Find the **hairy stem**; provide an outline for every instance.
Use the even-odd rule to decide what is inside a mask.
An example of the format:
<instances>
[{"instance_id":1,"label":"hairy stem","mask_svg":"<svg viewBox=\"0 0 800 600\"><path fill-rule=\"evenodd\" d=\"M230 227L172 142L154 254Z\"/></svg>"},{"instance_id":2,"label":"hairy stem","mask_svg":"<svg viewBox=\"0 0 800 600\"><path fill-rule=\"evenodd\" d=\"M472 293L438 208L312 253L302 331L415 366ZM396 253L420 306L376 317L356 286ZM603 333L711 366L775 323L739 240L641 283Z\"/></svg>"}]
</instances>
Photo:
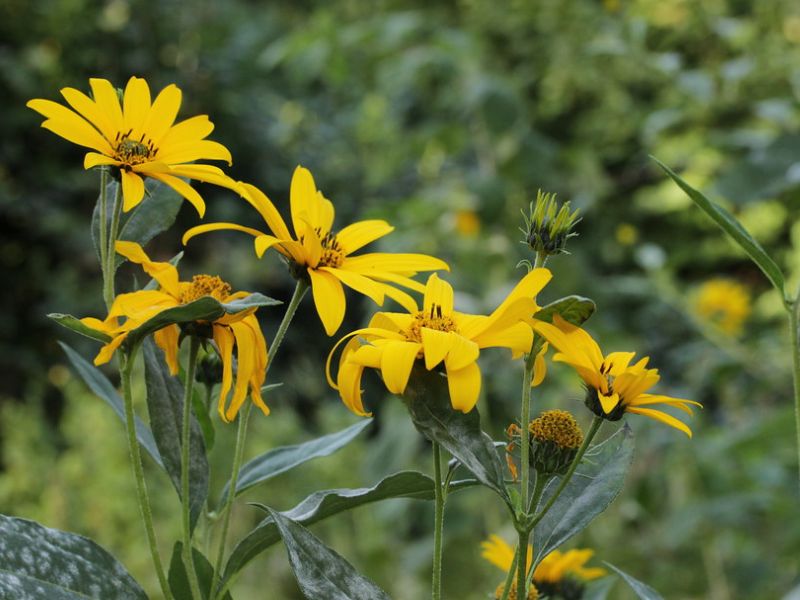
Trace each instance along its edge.
<instances>
[{"instance_id":1,"label":"hairy stem","mask_svg":"<svg viewBox=\"0 0 800 600\"><path fill-rule=\"evenodd\" d=\"M434 535L434 545L432 575L432 600L441 600L442 596L441 576L442 566L442 551L444 510L445 498L442 481L441 456L440 446L437 442L433 442L434 483L435 487L435 512Z\"/></svg>"},{"instance_id":2,"label":"hairy stem","mask_svg":"<svg viewBox=\"0 0 800 600\"><path fill-rule=\"evenodd\" d=\"M119 225L122 209L122 189L121 184L117 186L115 196L111 222L107 234L107 246L105 255L104 276L104 298L109 309L115 298L116 251L115 246L119 232Z\"/></svg>"},{"instance_id":3,"label":"hairy stem","mask_svg":"<svg viewBox=\"0 0 800 600\"><path fill-rule=\"evenodd\" d=\"M190 343L189 360L186 372L181 441L181 490L183 537L183 560L191 590L192 596L198 600L202 600L199 583L194 565L192 553L192 536L190 516L190 476L189 469L190 447L190 423L193 387L199 346L199 340L194 336L190 336Z\"/></svg>"}]
</instances>

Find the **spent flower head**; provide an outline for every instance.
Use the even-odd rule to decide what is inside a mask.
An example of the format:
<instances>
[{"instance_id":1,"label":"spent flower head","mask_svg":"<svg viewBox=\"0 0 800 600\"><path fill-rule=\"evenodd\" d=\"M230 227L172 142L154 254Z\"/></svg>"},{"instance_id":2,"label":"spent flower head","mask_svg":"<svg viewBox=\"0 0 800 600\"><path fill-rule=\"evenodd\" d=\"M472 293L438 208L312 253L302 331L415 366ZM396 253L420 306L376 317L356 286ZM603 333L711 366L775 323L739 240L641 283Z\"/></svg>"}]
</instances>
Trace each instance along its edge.
<instances>
[{"instance_id":1,"label":"spent flower head","mask_svg":"<svg viewBox=\"0 0 800 600\"><path fill-rule=\"evenodd\" d=\"M555 195L538 190L536 200L530 204L528 213L522 212L526 228L520 230L525 234L524 242L539 255L550 256L562 253L567 253L566 248L567 240L578 235L572 231L574 227L580 220L578 209L571 213L569 201L559 205Z\"/></svg>"},{"instance_id":2,"label":"spent flower head","mask_svg":"<svg viewBox=\"0 0 800 600\"><path fill-rule=\"evenodd\" d=\"M61 93L71 108L46 99L31 99L26 105L47 118L41 125L64 139L92 150L84 156L84 169L104 165L115 167L122 189L124 211L129 211L141 202L145 193L143 176L155 179L169 186L191 203L202 217L206 208L203 199L184 179L203 181L238 191L238 185L218 167L193 162L199 160L220 160L232 164L231 153L220 143L205 139L215 127L205 114L174 123L183 97L181 91L174 83L165 87L152 102L149 86L143 78L131 77L120 99L117 91L107 79L89 79L92 97L74 88L62 88Z\"/></svg>"}]
</instances>

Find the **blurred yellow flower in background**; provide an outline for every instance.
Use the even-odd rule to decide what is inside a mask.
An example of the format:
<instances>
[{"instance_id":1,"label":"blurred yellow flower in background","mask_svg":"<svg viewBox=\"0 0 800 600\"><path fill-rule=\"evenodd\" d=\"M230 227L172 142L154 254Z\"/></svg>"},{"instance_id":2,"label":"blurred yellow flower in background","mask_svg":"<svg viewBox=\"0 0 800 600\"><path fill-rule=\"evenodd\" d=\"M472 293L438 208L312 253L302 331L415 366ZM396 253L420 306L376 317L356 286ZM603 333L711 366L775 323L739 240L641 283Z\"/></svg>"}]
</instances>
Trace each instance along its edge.
<instances>
[{"instance_id":1,"label":"blurred yellow flower in background","mask_svg":"<svg viewBox=\"0 0 800 600\"><path fill-rule=\"evenodd\" d=\"M144 176L164 182L191 203L202 217L205 210L205 203L197 191L181 178L195 179L236 190L237 184L216 166L192 163L197 160L221 160L231 164L231 154L223 144L205 139L215 127L205 114L174 123L183 97L181 91L174 83L164 88L151 103L150 88L144 79L131 77L124 91L121 106L117 91L107 79L89 79L93 98L74 88L62 88L61 93L72 109L46 99L31 99L26 105L46 117L41 126L71 142L91 149L84 157L84 169L105 165L117 167L123 195L123 210L127 212L140 203L145 195Z\"/></svg>"},{"instance_id":2,"label":"blurred yellow flower in background","mask_svg":"<svg viewBox=\"0 0 800 600\"><path fill-rule=\"evenodd\" d=\"M741 334L744 324L751 313L751 298L748 289L741 284L733 280L722 278L716 278L703 283L694 293L691 302L692 308L697 315L711 323L726 333L733 336Z\"/></svg>"}]
</instances>

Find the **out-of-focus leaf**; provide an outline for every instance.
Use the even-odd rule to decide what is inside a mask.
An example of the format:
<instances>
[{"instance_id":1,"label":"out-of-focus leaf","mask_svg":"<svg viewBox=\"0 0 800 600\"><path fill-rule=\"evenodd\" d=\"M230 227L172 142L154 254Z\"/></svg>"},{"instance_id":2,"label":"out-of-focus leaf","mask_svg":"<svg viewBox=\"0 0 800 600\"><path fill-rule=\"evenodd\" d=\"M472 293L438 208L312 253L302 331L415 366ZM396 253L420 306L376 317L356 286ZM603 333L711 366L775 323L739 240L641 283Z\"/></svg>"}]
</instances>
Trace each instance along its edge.
<instances>
[{"instance_id":1,"label":"out-of-focus leaf","mask_svg":"<svg viewBox=\"0 0 800 600\"><path fill-rule=\"evenodd\" d=\"M389 600L389 596L374 583L359 573L340 555L324 544L315 536L302 526L278 512L267 508L284 542L291 566L303 594L311 600L317 600L323 598L327 600Z\"/></svg>"},{"instance_id":2,"label":"out-of-focus leaf","mask_svg":"<svg viewBox=\"0 0 800 600\"><path fill-rule=\"evenodd\" d=\"M663 600L663 597L651 587L636 579L608 562L604 562L604 564L614 571L619 574L622 578L636 594L639 599L644 600Z\"/></svg>"},{"instance_id":3,"label":"out-of-focus leaf","mask_svg":"<svg viewBox=\"0 0 800 600\"><path fill-rule=\"evenodd\" d=\"M237 496L250 488L306 462L315 458L328 456L346 445L368 426L372 423L372 419L364 419L340 431L317 438L301 444L276 448L270 450L246 463L241 469L236 488ZM220 501L220 505L225 502L230 488L230 480L224 487Z\"/></svg>"},{"instance_id":4,"label":"out-of-focus leaf","mask_svg":"<svg viewBox=\"0 0 800 600\"><path fill-rule=\"evenodd\" d=\"M533 565L537 565L543 558L570 538L584 529L593 519L604 511L621 491L626 474L632 461L634 445L633 433L626 424L612 436L603 442L590 448L570 481L550 509L534 529L534 537L536 544ZM538 508L545 504L555 491L561 478L557 477L550 481L545 490Z\"/></svg>"},{"instance_id":5,"label":"out-of-focus leaf","mask_svg":"<svg viewBox=\"0 0 800 600\"><path fill-rule=\"evenodd\" d=\"M83 323L77 318L69 314L55 313L51 313L46 316L64 327L89 338L105 343L109 342L113 338L101 331L96 330L89 327Z\"/></svg>"},{"instance_id":6,"label":"out-of-focus leaf","mask_svg":"<svg viewBox=\"0 0 800 600\"><path fill-rule=\"evenodd\" d=\"M606 600L617 579L612 576L609 576L591 581L587 583L581 600Z\"/></svg>"},{"instance_id":7,"label":"out-of-focus leaf","mask_svg":"<svg viewBox=\"0 0 800 600\"><path fill-rule=\"evenodd\" d=\"M179 496L181 496L181 447L184 387L178 377L172 376L169 372L164 355L151 339L146 339L143 345L148 412L153 435L168 474ZM209 478L209 469L202 432L196 420L190 410L189 477L190 516L191 527L194 528L208 494Z\"/></svg>"},{"instance_id":8,"label":"out-of-focus leaf","mask_svg":"<svg viewBox=\"0 0 800 600\"><path fill-rule=\"evenodd\" d=\"M693 188L668 167L654 158L657 163L673 180L707 215L713 219L726 234L741 247L766 276L783 297L785 296L784 285L784 277L780 268L753 237L747 232L738 220L725 209L709 200L701 193Z\"/></svg>"},{"instance_id":9,"label":"out-of-focus leaf","mask_svg":"<svg viewBox=\"0 0 800 600\"><path fill-rule=\"evenodd\" d=\"M0 598L20 600L45 598L49 600L83 600L87 598L129 600L147 600L147 596L139 585L116 559L93 541L80 535L47 528L34 521L0 515Z\"/></svg>"},{"instance_id":10,"label":"out-of-focus leaf","mask_svg":"<svg viewBox=\"0 0 800 600\"><path fill-rule=\"evenodd\" d=\"M415 366L404 397L405 402L415 427L430 440L438 443L462 463L476 478L503 498L505 502L510 502L505 488L503 476L503 467L490 437L480 429L480 414L475 408L466 414L453 409L450 401L447 380L439 374Z\"/></svg>"},{"instance_id":11,"label":"out-of-focus leaf","mask_svg":"<svg viewBox=\"0 0 800 600\"><path fill-rule=\"evenodd\" d=\"M110 381L95 367L82 358L76 351L63 342L58 342L64 351L72 365L89 388L112 408L124 424L125 416L123 400L119 396ZM136 438L141 446L161 468L165 468L162 458L149 427L137 417L135 417Z\"/></svg>"},{"instance_id":12,"label":"out-of-focus leaf","mask_svg":"<svg viewBox=\"0 0 800 600\"><path fill-rule=\"evenodd\" d=\"M540 309L533 317L541 321L552 322L554 314L558 314L566 321L570 322L574 325L579 326L589 319L596 309L596 305L591 299L576 295L570 295L550 303Z\"/></svg>"},{"instance_id":13,"label":"out-of-focus leaf","mask_svg":"<svg viewBox=\"0 0 800 600\"><path fill-rule=\"evenodd\" d=\"M168 583L175 600L194 600L182 556L183 546L182 542L178 541L174 545L168 573ZM205 556L197 548L192 548L193 561L203 600L208 600L212 585L213 577L213 567ZM223 600L233 600L229 591L223 595Z\"/></svg>"}]
</instances>

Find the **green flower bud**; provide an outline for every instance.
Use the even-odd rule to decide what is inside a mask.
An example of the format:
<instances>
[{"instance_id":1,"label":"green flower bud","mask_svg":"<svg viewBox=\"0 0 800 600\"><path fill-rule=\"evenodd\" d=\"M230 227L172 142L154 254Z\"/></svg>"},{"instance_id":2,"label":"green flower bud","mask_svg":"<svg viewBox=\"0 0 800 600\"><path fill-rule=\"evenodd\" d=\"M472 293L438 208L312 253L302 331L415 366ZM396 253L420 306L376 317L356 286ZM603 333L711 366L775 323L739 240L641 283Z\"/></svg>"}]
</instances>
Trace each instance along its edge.
<instances>
[{"instance_id":1,"label":"green flower bud","mask_svg":"<svg viewBox=\"0 0 800 600\"><path fill-rule=\"evenodd\" d=\"M525 229L521 230L526 236L524 242L538 254L546 256L567 253L566 244L568 239L577 235L572 231L575 225L581 220L578 216L578 209L570 213L570 203L566 202L559 206L555 194L542 193L540 189L537 193L536 201L531 203L527 215L523 210L523 218L525 222Z\"/></svg>"}]
</instances>

